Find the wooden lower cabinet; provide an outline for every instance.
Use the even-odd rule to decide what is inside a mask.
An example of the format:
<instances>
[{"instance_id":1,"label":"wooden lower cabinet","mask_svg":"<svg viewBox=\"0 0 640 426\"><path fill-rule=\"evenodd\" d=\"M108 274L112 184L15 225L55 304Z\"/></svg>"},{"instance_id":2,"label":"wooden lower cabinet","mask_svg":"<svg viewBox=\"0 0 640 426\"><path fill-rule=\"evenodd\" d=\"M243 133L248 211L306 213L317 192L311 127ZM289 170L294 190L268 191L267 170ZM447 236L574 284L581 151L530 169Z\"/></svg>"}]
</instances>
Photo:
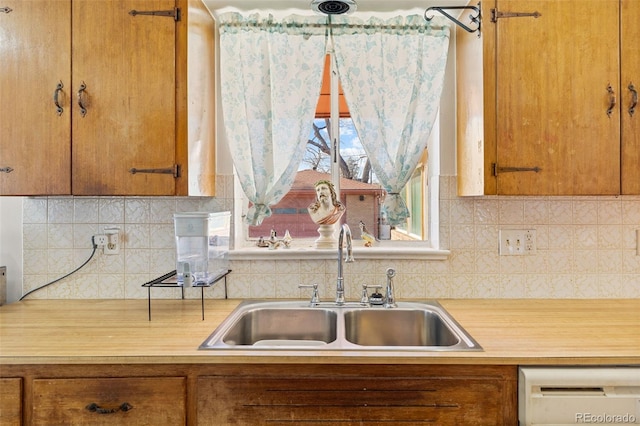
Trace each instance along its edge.
<instances>
[{"instance_id":1,"label":"wooden lower cabinet","mask_svg":"<svg viewBox=\"0 0 640 426\"><path fill-rule=\"evenodd\" d=\"M6 426L21 425L22 407L22 378L2 378L0 381L0 425Z\"/></svg>"},{"instance_id":2,"label":"wooden lower cabinet","mask_svg":"<svg viewBox=\"0 0 640 426\"><path fill-rule=\"evenodd\" d=\"M517 366L453 365L424 365L262 364L97 364L93 365L2 365L0 383L0 424L5 425L213 425L304 425L316 424L339 425L469 425L517 425Z\"/></svg>"},{"instance_id":3,"label":"wooden lower cabinet","mask_svg":"<svg viewBox=\"0 0 640 426\"><path fill-rule=\"evenodd\" d=\"M308 424L355 425L394 424L481 425L513 425L517 423L516 410L516 384L515 367L373 365L369 366L251 366L232 373L197 377L197 409L199 425L303 425Z\"/></svg>"}]
</instances>

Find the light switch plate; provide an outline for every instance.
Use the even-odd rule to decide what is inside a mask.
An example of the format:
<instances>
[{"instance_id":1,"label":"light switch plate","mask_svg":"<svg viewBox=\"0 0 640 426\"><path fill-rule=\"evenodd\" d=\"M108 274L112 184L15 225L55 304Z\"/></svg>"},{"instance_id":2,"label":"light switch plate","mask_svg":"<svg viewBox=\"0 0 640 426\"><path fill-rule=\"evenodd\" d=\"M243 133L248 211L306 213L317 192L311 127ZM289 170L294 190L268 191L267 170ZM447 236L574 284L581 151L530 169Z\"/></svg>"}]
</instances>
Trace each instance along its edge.
<instances>
[{"instance_id":1,"label":"light switch plate","mask_svg":"<svg viewBox=\"0 0 640 426\"><path fill-rule=\"evenodd\" d=\"M499 254L504 256L513 255L532 255L536 253L536 230L532 229L524 230L504 229L499 231Z\"/></svg>"}]
</instances>

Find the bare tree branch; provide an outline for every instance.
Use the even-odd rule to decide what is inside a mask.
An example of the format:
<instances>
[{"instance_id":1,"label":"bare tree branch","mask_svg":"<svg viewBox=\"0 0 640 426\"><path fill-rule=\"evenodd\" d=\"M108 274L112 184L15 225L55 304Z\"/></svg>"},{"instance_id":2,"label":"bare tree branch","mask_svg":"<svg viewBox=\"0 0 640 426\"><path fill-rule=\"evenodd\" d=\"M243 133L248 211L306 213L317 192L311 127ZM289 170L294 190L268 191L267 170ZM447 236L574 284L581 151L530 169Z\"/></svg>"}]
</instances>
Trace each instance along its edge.
<instances>
[{"instance_id":1,"label":"bare tree branch","mask_svg":"<svg viewBox=\"0 0 640 426\"><path fill-rule=\"evenodd\" d=\"M309 154L305 157L305 161L315 170L320 170L320 166L322 159L322 154L330 158L331 154L331 141L326 139L322 131L326 130L329 135L330 123L330 119L324 118L325 127L320 127L314 121L313 126L313 135L315 136L307 141L308 149ZM342 155L339 155L339 164L341 176L349 179L353 179L358 175L359 169L359 162L352 160L346 161ZM368 158L363 169L362 176L360 180L367 183L371 181L371 166Z\"/></svg>"}]
</instances>

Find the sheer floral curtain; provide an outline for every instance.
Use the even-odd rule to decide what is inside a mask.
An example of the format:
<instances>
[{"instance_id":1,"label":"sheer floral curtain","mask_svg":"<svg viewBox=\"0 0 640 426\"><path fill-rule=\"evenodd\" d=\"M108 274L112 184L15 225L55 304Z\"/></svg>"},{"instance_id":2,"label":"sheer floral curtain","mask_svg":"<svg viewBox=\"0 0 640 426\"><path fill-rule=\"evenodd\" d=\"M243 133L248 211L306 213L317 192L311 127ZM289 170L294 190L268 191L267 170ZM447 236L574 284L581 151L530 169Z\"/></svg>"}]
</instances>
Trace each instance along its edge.
<instances>
[{"instance_id":1,"label":"sheer floral curtain","mask_svg":"<svg viewBox=\"0 0 640 426\"><path fill-rule=\"evenodd\" d=\"M365 22L351 17L332 17L331 33L337 64L338 72L352 118L373 169L388 194L382 208L391 224L402 224L409 216L409 212L403 200L399 194L410 178L426 146L438 109L442 89L449 42L449 26L434 25L435 21L426 22L422 16L412 15L404 17L400 16L387 20L371 18Z\"/></svg>"},{"instance_id":2,"label":"sheer floral curtain","mask_svg":"<svg viewBox=\"0 0 640 426\"><path fill-rule=\"evenodd\" d=\"M271 215L270 205L276 204L289 190L292 185L310 133L321 86L326 46L326 18L291 16L276 22L272 16L262 17L257 14L245 17L235 11L219 16L220 38L221 94L226 135L236 171L243 190L253 205L248 212L245 222L258 226L264 218Z\"/></svg>"}]
</instances>

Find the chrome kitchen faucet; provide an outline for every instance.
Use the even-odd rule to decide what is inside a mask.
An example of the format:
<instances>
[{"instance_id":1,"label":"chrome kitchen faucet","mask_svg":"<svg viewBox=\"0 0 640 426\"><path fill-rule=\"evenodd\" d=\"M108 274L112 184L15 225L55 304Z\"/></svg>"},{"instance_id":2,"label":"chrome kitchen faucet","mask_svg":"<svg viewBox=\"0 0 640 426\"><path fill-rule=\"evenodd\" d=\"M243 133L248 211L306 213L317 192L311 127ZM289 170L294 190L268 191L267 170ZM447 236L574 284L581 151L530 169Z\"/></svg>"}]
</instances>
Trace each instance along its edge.
<instances>
[{"instance_id":1,"label":"chrome kitchen faucet","mask_svg":"<svg viewBox=\"0 0 640 426\"><path fill-rule=\"evenodd\" d=\"M343 246L344 240L346 237L346 253L344 259L345 264L354 262L352 251L352 240L350 228L347 224L342 224L340 231L338 242L338 264L337 275L336 298L336 305L344 305L345 302L344 291L343 262Z\"/></svg>"}]
</instances>

